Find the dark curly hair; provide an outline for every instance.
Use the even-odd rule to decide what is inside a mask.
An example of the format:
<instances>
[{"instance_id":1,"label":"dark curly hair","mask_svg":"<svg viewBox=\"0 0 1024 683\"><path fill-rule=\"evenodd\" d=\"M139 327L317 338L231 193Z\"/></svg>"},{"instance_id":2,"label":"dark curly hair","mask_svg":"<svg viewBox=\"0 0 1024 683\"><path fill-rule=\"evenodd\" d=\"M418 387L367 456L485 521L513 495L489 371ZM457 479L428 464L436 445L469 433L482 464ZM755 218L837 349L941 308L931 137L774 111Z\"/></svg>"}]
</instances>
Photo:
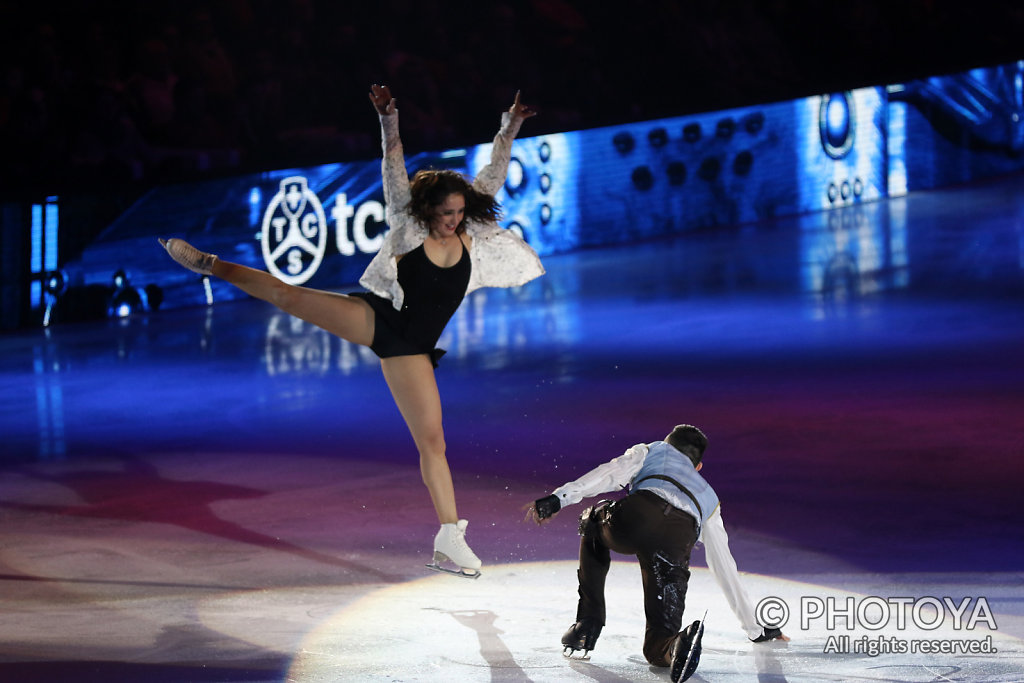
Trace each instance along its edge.
<instances>
[{"instance_id":1,"label":"dark curly hair","mask_svg":"<svg viewBox=\"0 0 1024 683\"><path fill-rule=\"evenodd\" d=\"M416 172L411 180L410 189L411 198L406 208L409 213L423 225L428 225L435 215L438 208L450 194L461 194L465 200L465 218L481 222L499 220L501 216L500 206L493 196L477 191L467 179L456 171L427 169ZM461 234L464 230L464 222L458 226L457 232Z\"/></svg>"}]
</instances>

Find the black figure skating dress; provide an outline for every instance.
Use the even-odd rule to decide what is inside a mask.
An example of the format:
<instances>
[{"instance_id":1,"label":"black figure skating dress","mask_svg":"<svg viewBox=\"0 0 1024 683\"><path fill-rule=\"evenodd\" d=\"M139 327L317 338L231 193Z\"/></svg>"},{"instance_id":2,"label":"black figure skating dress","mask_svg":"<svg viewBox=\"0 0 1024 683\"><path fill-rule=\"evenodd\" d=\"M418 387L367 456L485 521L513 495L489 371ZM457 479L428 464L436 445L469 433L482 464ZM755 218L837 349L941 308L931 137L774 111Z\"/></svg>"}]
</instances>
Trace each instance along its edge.
<instances>
[{"instance_id":1,"label":"black figure skating dress","mask_svg":"<svg viewBox=\"0 0 1024 683\"><path fill-rule=\"evenodd\" d=\"M351 295L364 299L371 305L375 314L375 330L371 350L380 358L407 355L429 354L434 368L446 351L435 346L446 325L463 300L470 280L471 259L463 242L460 260L448 268L438 266L428 259L422 244L403 256L398 264L398 281L405 294L402 310L396 310L390 300L372 293L356 293Z\"/></svg>"}]
</instances>

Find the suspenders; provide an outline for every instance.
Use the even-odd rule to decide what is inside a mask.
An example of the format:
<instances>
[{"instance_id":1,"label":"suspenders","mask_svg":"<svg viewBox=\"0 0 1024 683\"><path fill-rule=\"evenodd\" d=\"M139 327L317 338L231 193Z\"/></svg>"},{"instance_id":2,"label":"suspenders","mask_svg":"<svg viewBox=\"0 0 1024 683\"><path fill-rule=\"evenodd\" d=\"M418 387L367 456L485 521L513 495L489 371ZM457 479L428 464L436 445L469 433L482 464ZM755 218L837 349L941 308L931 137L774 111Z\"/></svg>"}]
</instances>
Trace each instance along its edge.
<instances>
[{"instance_id":1,"label":"suspenders","mask_svg":"<svg viewBox=\"0 0 1024 683\"><path fill-rule=\"evenodd\" d=\"M696 507L696 509L701 516L701 524L704 518L703 512L699 503L694 495L677 481L669 476L657 474L647 476L633 484L632 488L634 488L641 483L650 479L656 479L666 481L674 485L692 501Z\"/></svg>"}]
</instances>

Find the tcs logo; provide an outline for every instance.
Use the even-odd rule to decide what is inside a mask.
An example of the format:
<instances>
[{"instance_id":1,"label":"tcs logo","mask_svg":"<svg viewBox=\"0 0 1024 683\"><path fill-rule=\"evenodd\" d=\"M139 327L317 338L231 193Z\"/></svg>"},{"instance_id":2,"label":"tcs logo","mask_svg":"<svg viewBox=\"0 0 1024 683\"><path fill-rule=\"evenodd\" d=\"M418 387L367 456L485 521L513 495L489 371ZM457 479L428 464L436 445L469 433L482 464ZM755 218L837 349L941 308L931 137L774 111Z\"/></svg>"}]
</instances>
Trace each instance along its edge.
<instances>
[{"instance_id":1,"label":"tcs logo","mask_svg":"<svg viewBox=\"0 0 1024 683\"><path fill-rule=\"evenodd\" d=\"M322 204L303 176L291 176L281 180L279 189L269 203L263 215L261 238L262 254L267 270L286 283L298 285L306 282L314 275L322 262L327 246L328 223ZM384 207L380 202L370 200L355 208L347 204L347 194L339 193L330 212L336 227L336 247L341 255L350 256L358 251L368 254L376 253L381 247L384 237L383 231L371 238L367 233L367 224L370 219L380 225L384 219ZM352 217L352 238L349 237L348 221Z\"/></svg>"}]
</instances>

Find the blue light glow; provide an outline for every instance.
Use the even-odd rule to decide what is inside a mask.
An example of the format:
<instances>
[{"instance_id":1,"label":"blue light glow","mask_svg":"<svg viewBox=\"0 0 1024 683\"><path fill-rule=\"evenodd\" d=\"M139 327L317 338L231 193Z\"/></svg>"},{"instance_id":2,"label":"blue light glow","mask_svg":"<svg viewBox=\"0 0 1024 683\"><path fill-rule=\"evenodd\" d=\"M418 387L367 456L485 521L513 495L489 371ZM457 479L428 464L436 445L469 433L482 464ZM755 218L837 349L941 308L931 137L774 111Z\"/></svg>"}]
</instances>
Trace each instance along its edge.
<instances>
[{"instance_id":1,"label":"blue light glow","mask_svg":"<svg viewBox=\"0 0 1024 683\"><path fill-rule=\"evenodd\" d=\"M844 138L849 128L849 109L844 98L831 97L829 101L828 110L828 122L830 129L838 137Z\"/></svg>"},{"instance_id":2,"label":"blue light glow","mask_svg":"<svg viewBox=\"0 0 1024 683\"><path fill-rule=\"evenodd\" d=\"M58 266L58 250L59 216L57 197L48 197L45 212L45 245L43 269L48 271L55 270Z\"/></svg>"},{"instance_id":3,"label":"blue light glow","mask_svg":"<svg viewBox=\"0 0 1024 683\"><path fill-rule=\"evenodd\" d=\"M516 194L520 189L524 181L525 175L523 165L518 159L513 157L510 161L506 178L506 188L510 194Z\"/></svg>"},{"instance_id":4,"label":"blue light glow","mask_svg":"<svg viewBox=\"0 0 1024 683\"><path fill-rule=\"evenodd\" d=\"M43 257L43 242L44 236L43 211L41 205L36 204L31 206L31 242L30 269L33 274L37 274L42 271Z\"/></svg>"},{"instance_id":5,"label":"blue light glow","mask_svg":"<svg viewBox=\"0 0 1024 683\"><path fill-rule=\"evenodd\" d=\"M42 272L44 228L42 207L38 205L31 206L30 251L30 269L33 276L36 276ZM38 279L33 278L30 288L30 305L34 310L42 304L42 287Z\"/></svg>"},{"instance_id":6,"label":"blue light glow","mask_svg":"<svg viewBox=\"0 0 1024 683\"><path fill-rule=\"evenodd\" d=\"M906 104L902 102L891 102L887 108L888 118L888 126L887 154L888 166L887 193L890 197L906 196L907 192L906 145Z\"/></svg>"},{"instance_id":7,"label":"blue light glow","mask_svg":"<svg viewBox=\"0 0 1024 683\"><path fill-rule=\"evenodd\" d=\"M248 199L249 203L248 221L250 227L256 226L260 224L261 219L262 197L262 193L259 187L255 186L250 190Z\"/></svg>"}]
</instances>

